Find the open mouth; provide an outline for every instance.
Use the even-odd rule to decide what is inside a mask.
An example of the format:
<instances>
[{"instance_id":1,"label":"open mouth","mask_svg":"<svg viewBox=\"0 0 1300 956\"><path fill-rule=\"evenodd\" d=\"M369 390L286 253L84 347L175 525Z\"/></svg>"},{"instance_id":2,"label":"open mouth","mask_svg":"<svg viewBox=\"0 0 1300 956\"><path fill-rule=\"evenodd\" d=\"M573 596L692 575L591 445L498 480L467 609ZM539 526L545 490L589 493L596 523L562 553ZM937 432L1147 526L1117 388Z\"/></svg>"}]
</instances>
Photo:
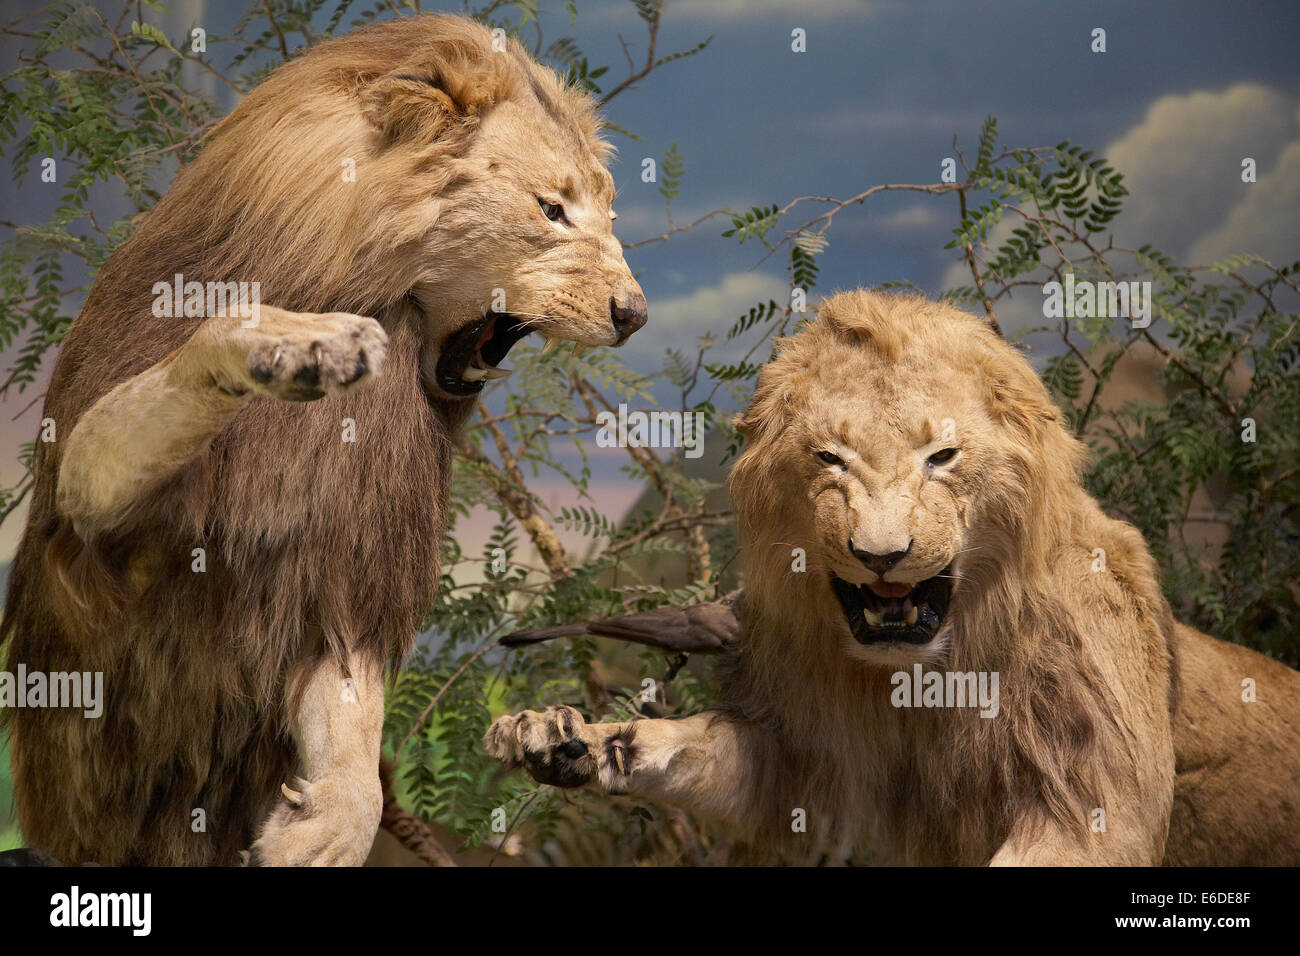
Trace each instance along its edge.
<instances>
[{"instance_id":1,"label":"open mouth","mask_svg":"<svg viewBox=\"0 0 1300 956\"><path fill-rule=\"evenodd\" d=\"M481 391L487 381L508 376L512 370L498 368L510 349L531 330L527 322L506 313L488 312L482 319L450 335L443 344L436 368L437 385L449 393L455 395L471 395Z\"/></svg>"},{"instance_id":2,"label":"open mouth","mask_svg":"<svg viewBox=\"0 0 1300 956\"><path fill-rule=\"evenodd\" d=\"M871 584L855 585L831 574L831 583L844 611L853 637L861 645L889 643L924 644L933 639L946 615L952 591L952 565L936 575L912 586L879 580Z\"/></svg>"}]
</instances>

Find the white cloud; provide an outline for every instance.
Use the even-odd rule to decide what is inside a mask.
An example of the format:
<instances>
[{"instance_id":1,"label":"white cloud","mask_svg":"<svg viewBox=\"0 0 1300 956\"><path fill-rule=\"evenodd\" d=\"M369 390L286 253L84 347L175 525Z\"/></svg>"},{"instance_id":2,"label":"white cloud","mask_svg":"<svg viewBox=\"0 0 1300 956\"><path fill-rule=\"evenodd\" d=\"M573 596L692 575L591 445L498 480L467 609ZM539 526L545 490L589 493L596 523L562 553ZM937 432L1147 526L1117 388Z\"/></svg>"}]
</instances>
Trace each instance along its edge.
<instances>
[{"instance_id":1,"label":"white cloud","mask_svg":"<svg viewBox=\"0 0 1300 956\"><path fill-rule=\"evenodd\" d=\"M1241 83L1220 91L1161 96L1151 104L1142 120L1100 152L1123 175L1130 194L1114 226L1117 244L1135 247L1147 242L1187 264L1204 265L1230 254L1245 252L1260 254L1280 264L1300 257L1295 238L1300 212L1300 117L1295 98L1256 83ZM996 309L1004 329L1011 333L1043 322L1041 294L1031 288L1021 289L1015 301L1001 301ZM958 260L944 273L942 288L971 282L965 261ZM989 233L988 246L995 249L1021 220L1009 215ZM1241 183L1241 160L1248 155L1258 161L1258 183Z\"/></svg>"},{"instance_id":2,"label":"white cloud","mask_svg":"<svg viewBox=\"0 0 1300 956\"><path fill-rule=\"evenodd\" d=\"M683 342L663 338L674 332L700 336L709 331L724 333L731 322L757 303L772 299L782 303L789 298L789 288L783 279L757 272L746 271L726 274L716 284L700 287L684 295L666 299L657 299L651 303L649 329L655 329L656 346L667 344L679 345Z\"/></svg>"},{"instance_id":3,"label":"white cloud","mask_svg":"<svg viewBox=\"0 0 1300 956\"><path fill-rule=\"evenodd\" d=\"M1233 216L1233 208L1242 202L1267 200L1253 192L1265 190L1265 174L1298 134L1294 98L1259 84L1242 82L1219 92L1202 91L1161 97L1153 103L1140 123L1102 151L1114 167L1124 175L1130 195L1114 230L1124 244L1137 245L1148 242L1178 258L1184 257L1203 234ZM1261 181L1248 188L1240 182L1241 160L1248 155L1257 160Z\"/></svg>"},{"instance_id":4,"label":"white cloud","mask_svg":"<svg viewBox=\"0 0 1300 956\"><path fill-rule=\"evenodd\" d=\"M912 204L876 218L872 224L873 230L908 231L922 231L935 229L951 221L952 217L946 217L940 211L936 202Z\"/></svg>"},{"instance_id":5,"label":"white cloud","mask_svg":"<svg viewBox=\"0 0 1300 956\"><path fill-rule=\"evenodd\" d=\"M1220 227L1195 243L1188 257L1194 264L1206 264L1240 252L1258 254L1280 266L1300 259L1300 244L1296 242L1297 226L1300 221L1300 139L1287 145L1274 169L1251 184L1238 183L1238 188L1246 194L1231 211Z\"/></svg>"},{"instance_id":6,"label":"white cloud","mask_svg":"<svg viewBox=\"0 0 1300 956\"><path fill-rule=\"evenodd\" d=\"M830 134L846 134L876 133L889 136L928 134L942 136L947 143L955 135L962 139L976 136L985 118L979 111L966 113L943 112L929 109L872 109L854 106L808 117L808 125L818 132Z\"/></svg>"}]
</instances>

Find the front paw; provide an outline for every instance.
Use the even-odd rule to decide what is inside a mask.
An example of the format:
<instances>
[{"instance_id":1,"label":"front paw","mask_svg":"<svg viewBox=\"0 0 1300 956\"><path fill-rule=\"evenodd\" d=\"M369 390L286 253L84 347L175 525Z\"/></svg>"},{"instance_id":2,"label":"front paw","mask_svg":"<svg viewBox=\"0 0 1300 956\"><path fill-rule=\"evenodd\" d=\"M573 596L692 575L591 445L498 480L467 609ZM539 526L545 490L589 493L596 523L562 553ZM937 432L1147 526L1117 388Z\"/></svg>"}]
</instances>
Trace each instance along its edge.
<instances>
[{"instance_id":1,"label":"front paw","mask_svg":"<svg viewBox=\"0 0 1300 956\"><path fill-rule=\"evenodd\" d=\"M523 766L536 781L561 787L579 787L594 779L598 771L596 755L601 749L600 737L575 708L565 706L550 707L544 712L525 711L517 715L501 717L494 722L484 737L484 748L489 755L510 767Z\"/></svg>"},{"instance_id":2,"label":"front paw","mask_svg":"<svg viewBox=\"0 0 1300 956\"><path fill-rule=\"evenodd\" d=\"M344 313L311 316L310 322L299 321L296 328L276 328L274 323L266 322L256 333L247 353L246 366L249 387L257 393L287 401L308 401L354 389L379 373L386 356L387 334L375 319Z\"/></svg>"},{"instance_id":3,"label":"front paw","mask_svg":"<svg viewBox=\"0 0 1300 956\"><path fill-rule=\"evenodd\" d=\"M382 809L382 790L376 774L373 781L342 775L324 777L314 782L298 779L292 786L283 786L283 799L272 812L252 848L249 863L255 866L360 866L368 856L378 828Z\"/></svg>"}]
</instances>

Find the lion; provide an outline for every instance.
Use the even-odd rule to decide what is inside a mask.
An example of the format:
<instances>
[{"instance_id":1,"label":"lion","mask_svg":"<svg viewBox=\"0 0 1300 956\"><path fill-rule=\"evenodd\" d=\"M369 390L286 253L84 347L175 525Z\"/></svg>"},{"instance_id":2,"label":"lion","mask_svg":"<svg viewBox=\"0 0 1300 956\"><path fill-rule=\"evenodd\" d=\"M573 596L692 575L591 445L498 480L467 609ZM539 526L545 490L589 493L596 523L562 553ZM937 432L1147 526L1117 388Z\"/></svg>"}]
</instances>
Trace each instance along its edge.
<instances>
[{"instance_id":1,"label":"lion","mask_svg":"<svg viewBox=\"0 0 1300 956\"><path fill-rule=\"evenodd\" d=\"M742 629L719 666L720 700L695 717L592 724L567 705L498 718L484 737L489 754L543 782L665 802L733 825L769 860L938 865L1294 864L1300 861L1300 672L1176 623L1160 588L1157 567L1136 528L1107 516L1079 482L1084 452L1026 359L977 318L923 298L857 291L831 297L797 336L782 340L738 426L748 442L730 477L746 578L743 600L692 615L710 631L695 640L687 615L661 608L651 627L668 629L673 645L715 649L721 616L738 615ZM634 614L609 631L652 640ZM1253 703L1241 695L1245 677L1258 689Z\"/></svg>"},{"instance_id":2,"label":"lion","mask_svg":"<svg viewBox=\"0 0 1300 956\"><path fill-rule=\"evenodd\" d=\"M105 700L100 720L53 708L9 711L16 807L25 840L68 863L187 865L257 864L360 864L370 849L382 812L379 764L386 669L402 661L434 599L455 439L486 382L510 373L501 366L512 346L531 332L579 347L621 344L647 321L646 301L612 232L614 185L594 100L479 24L452 16L424 16L373 25L320 45L276 70L225 119L137 230L103 266L59 353L44 405L58 440L37 446L33 503L12 575L3 624L9 664L33 671L103 672ZM205 315L204 289L234 290L260 282L259 301Z\"/></svg>"}]
</instances>

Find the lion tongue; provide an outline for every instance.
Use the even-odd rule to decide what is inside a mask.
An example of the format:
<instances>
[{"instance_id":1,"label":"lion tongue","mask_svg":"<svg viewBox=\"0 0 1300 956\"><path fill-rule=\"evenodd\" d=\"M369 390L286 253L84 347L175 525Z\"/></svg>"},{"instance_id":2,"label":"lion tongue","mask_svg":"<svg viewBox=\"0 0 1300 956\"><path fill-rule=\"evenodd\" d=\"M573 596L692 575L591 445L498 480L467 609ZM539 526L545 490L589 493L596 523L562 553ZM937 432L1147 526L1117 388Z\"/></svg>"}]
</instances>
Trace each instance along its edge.
<instances>
[{"instance_id":1,"label":"lion tongue","mask_svg":"<svg viewBox=\"0 0 1300 956\"><path fill-rule=\"evenodd\" d=\"M913 585L878 580L869 584L868 587L878 596L884 598L899 598L905 596L913 590Z\"/></svg>"}]
</instances>

